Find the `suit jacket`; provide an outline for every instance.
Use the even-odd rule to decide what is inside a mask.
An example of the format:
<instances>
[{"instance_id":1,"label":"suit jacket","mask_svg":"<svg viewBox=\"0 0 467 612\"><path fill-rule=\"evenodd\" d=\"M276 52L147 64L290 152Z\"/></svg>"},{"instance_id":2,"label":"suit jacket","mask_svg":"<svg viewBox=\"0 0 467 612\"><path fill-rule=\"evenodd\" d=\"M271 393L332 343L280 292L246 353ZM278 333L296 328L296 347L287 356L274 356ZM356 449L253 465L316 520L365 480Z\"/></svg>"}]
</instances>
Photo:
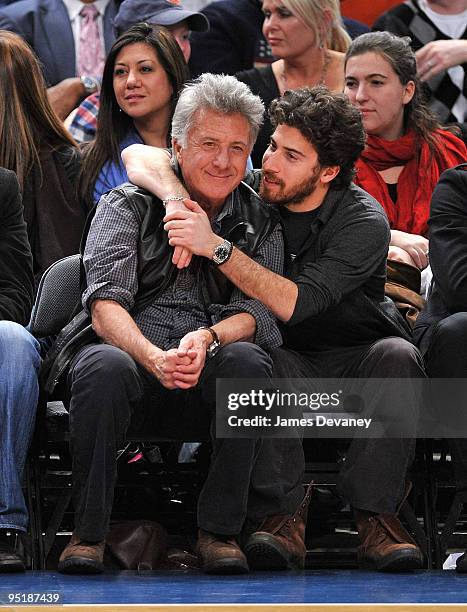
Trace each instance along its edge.
<instances>
[{"instance_id":1,"label":"suit jacket","mask_svg":"<svg viewBox=\"0 0 467 612\"><path fill-rule=\"evenodd\" d=\"M434 329L439 321L454 313L467 311L467 205L466 201L467 187L467 163L445 171L441 176L432 197L429 225L430 251L430 263L432 268L434 285L425 309L418 317L414 331L414 339L424 353L429 347Z\"/></svg>"},{"instance_id":2,"label":"suit jacket","mask_svg":"<svg viewBox=\"0 0 467 612\"><path fill-rule=\"evenodd\" d=\"M11 171L0 167L0 320L10 320L24 325L28 323L33 300L33 281L32 258L27 235L26 224L23 217L23 209L16 175Z\"/></svg>"},{"instance_id":3,"label":"suit jacket","mask_svg":"<svg viewBox=\"0 0 467 612\"><path fill-rule=\"evenodd\" d=\"M34 50L44 67L44 73L48 86L53 86L66 78L76 76L76 67L75 48L72 30L67 9L62 0L20 0L0 10L0 28L14 32L22 36ZM112 21L117 11L116 0L110 0L103 17L105 46L107 53L115 39L115 35Z\"/></svg>"},{"instance_id":4,"label":"suit jacket","mask_svg":"<svg viewBox=\"0 0 467 612\"><path fill-rule=\"evenodd\" d=\"M201 11L208 19L210 23L210 28L208 32L192 32L190 37L192 49L189 65L192 76L195 77L204 72L234 74L239 71L251 68L254 62L257 42L261 34L262 23L264 18L259 0L217 0L209 4Z\"/></svg>"}]
</instances>

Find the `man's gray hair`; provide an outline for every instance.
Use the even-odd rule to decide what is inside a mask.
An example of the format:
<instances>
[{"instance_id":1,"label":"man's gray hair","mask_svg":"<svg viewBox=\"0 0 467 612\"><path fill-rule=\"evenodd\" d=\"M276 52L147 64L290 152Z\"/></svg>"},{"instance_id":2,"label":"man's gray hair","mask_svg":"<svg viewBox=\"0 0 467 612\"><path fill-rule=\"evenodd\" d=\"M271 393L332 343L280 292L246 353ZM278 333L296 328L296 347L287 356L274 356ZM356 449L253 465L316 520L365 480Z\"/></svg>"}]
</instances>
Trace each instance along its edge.
<instances>
[{"instance_id":1,"label":"man's gray hair","mask_svg":"<svg viewBox=\"0 0 467 612\"><path fill-rule=\"evenodd\" d=\"M234 76L205 73L184 87L179 97L172 120L172 137L184 148L187 143L187 134L193 125L195 114L202 109L212 110L219 113L226 114L239 113L246 118L250 126L250 144L253 145L263 121L264 106L260 98L252 93L247 85L237 80Z\"/></svg>"}]
</instances>

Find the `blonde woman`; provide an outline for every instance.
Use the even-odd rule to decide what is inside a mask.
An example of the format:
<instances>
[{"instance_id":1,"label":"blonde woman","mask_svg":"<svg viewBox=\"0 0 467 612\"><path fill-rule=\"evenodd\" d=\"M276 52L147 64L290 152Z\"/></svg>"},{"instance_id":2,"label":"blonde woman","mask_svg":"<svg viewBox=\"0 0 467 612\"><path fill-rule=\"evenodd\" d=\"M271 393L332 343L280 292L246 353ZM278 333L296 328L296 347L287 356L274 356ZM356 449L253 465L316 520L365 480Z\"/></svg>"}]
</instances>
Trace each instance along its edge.
<instances>
[{"instance_id":1,"label":"blonde woman","mask_svg":"<svg viewBox=\"0 0 467 612\"><path fill-rule=\"evenodd\" d=\"M322 84L332 91L339 92L344 88L344 55L350 43L350 37L344 29L338 0L264 0L262 7L264 15L263 32L277 60L269 66L240 72L236 74L237 78L247 84L254 93L260 96L267 107L273 99L280 96L287 90ZM261 167L262 156L269 144L272 127L267 117L258 137L252 155L253 167Z\"/></svg>"}]
</instances>

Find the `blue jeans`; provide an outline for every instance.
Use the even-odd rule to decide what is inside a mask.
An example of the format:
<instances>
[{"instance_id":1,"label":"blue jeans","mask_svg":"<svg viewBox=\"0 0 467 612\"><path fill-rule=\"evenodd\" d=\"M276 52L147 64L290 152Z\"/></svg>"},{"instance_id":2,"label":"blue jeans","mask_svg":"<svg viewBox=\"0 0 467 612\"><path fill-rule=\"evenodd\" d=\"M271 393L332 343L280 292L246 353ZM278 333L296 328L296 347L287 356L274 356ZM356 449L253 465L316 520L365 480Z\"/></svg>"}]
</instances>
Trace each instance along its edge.
<instances>
[{"instance_id":1,"label":"blue jeans","mask_svg":"<svg viewBox=\"0 0 467 612\"><path fill-rule=\"evenodd\" d=\"M28 522L28 514L22 490L22 476L29 446L33 431L39 391L38 372L41 360L39 342L21 325L8 321L0 321L0 527L26 531Z\"/></svg>"}]
</instances>

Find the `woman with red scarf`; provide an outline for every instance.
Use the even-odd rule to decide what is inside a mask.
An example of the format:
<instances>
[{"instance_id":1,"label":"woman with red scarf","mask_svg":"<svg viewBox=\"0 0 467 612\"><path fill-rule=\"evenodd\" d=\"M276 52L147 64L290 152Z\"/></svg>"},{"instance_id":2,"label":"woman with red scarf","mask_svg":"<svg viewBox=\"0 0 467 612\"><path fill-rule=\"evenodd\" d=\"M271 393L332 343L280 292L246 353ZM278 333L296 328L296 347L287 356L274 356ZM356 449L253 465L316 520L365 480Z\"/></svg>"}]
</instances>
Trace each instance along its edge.
<instances>
[{"instance_id":1,"label":"woman with red scarf","mask_svg":"<svg viewBox=\"0 0 467 612\"><path fill-rule=\"evenodd\" d=\"M357 164L356 183L372 195L382 204L389 218L391 229L391 240L388 258L413 265L422 270L428 266L428 220L432 193L442 171L467 161L467 150L463 141L438 123L435 117L425 104L417 78L416 60L408 38L400 38L387 32L373 32L362 35L353 41L346 54L345 67L345 91L354 105L360 109L367 134L367 145Z\"/></svg>"}]
</instances>

